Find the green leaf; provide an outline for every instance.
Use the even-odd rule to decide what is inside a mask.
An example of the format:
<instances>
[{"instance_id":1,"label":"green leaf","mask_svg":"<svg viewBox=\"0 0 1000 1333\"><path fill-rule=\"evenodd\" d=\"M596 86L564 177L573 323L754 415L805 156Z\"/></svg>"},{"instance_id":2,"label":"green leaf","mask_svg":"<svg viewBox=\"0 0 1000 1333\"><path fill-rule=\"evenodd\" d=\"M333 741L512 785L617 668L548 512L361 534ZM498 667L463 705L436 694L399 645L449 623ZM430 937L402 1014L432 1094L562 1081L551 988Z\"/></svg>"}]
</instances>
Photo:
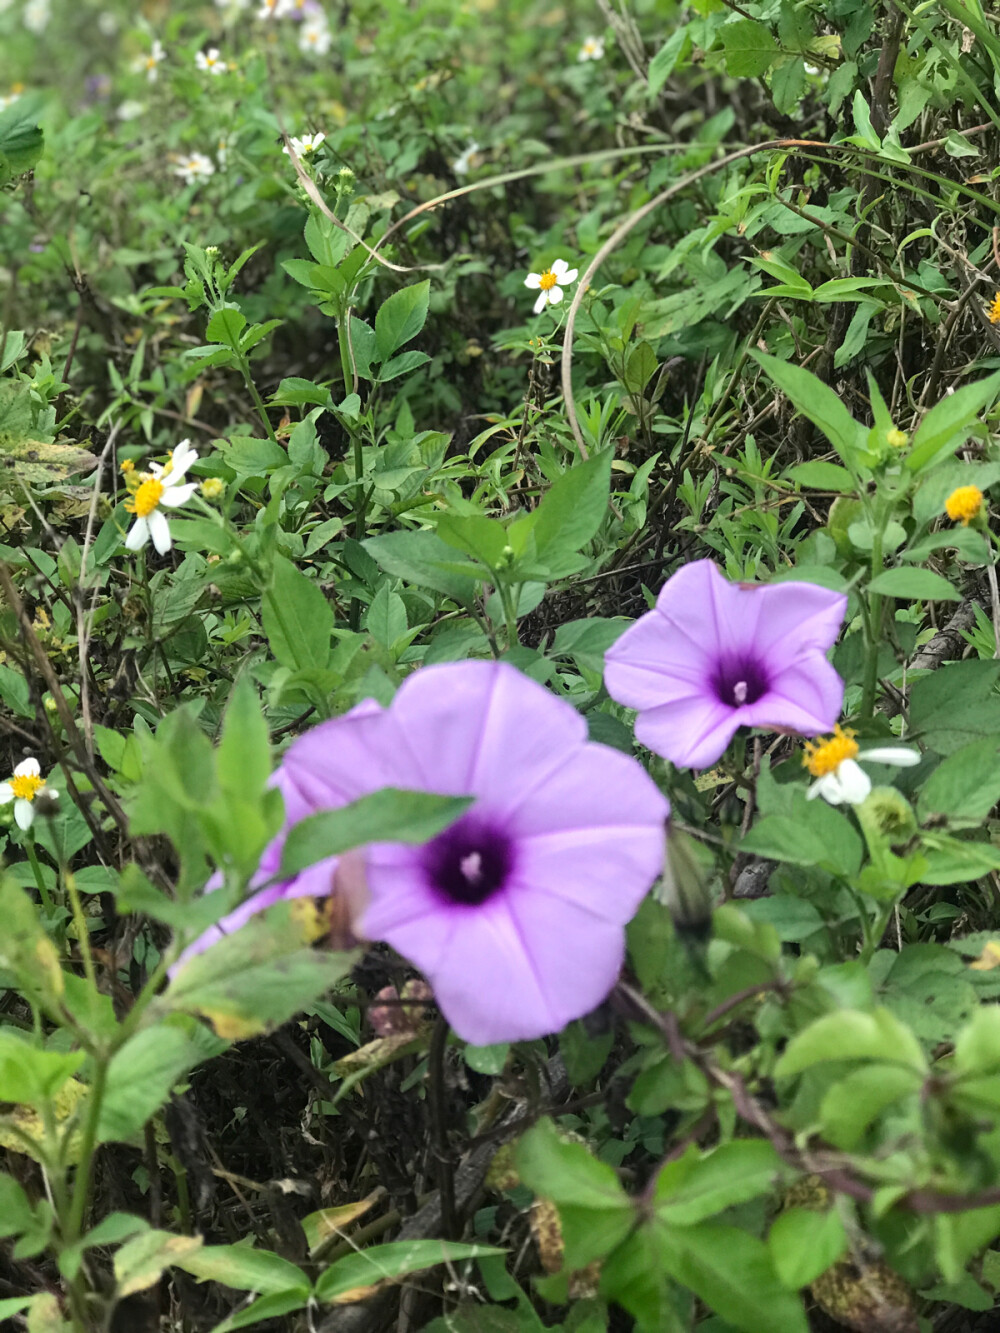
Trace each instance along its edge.
<instances>
[{"instance_id":1,"label":"green leaf","mask_svg":"<svg viewBox=\"0 0 1000 1333\"><path fill-rule=\"evenodd\" d=\"M34 1211L22 1187L8 1175L0 1173L0 1237L17 1236L34 1225Z\"/></svg>"},{"instance_id":2,"label":"green leaf","mask_svg":"<svg viewBox=\"0 0 1000 1333\"><path fill-rule=\"evenodd\" d=\"M961 748L945 759L926 781L918 797L918 809L922 821L940 815L976 821L983 819L1000 799L1000 738L985 738Z\"/></svg>"},{"instance_id":3,"label":"green leaf","mask_svg":"<svg viewBox=\"0 0 1000 1333\"><path fill-rule=\"evenodd\" d=\"M854 490L855 483L850 473L844 468L828 461L816 460L792 466L785 474L787 478L799 486L848 494Z\"/></svg>"},{"instance_id":4,"label":"green leaf","mask_svg":"<svg viewBox=\"0 0 1000 1333\"><path fill-rule=\"evenodd\" d=\"M725 52L727 73L737 77L758 77L766 72L779 54L779 49L771 33L763 24L751 19L739 19L724 26L721 31L722 42Z\"/></svg>"},{"instance_id":5,"label":"green leaf","mask_svg":"<svg viewBox=\"0 0 1000 1333\"><path fill-rule=\"evenodd\" d=\"M377 643L389 650L406 634L408 626L406 607L402 598L383 584L379 589L369 607L365 620L365 627Z\"/></svg>"},{"instance_id":6,"label":"green leaf","mask_svg":"<svg viewBox=\"0 0 1000 1333\"><path fill-rule=\"evenodd\" d=\"M775 1270L782 1284L794 1292L810 1284L843 1256L848 1247L848 1238L839 1213L835 1208L821 1211L795 1207L782 1212L772 1225L767 1238L768 1247Z\"/></svg>"},{"instance_id":7,"label":"green leaf","mask_svg":"<svg viewBox=\"0 0 1000 1333\"><path fill-rule=\"evenodd\" d=\"M13 178L33 169L41 156L43 149L43 134L36 120L41 107L41 99L36 96L21 96L10 106L0 113L0 187L4 186Z\"/></svg>"},{"instance_id":8,"label":"green leaf","mask_svg":"<svg viewBox=\"0 0 1000 1333\"><path fill-rule=\"evenodd\" d=\"M800 413L812 421L830 442L848 469L854 470L864 449L868 433L867 429L854 420L838 395L812 372L764 353L753 351L752 355Z\"/></svg>"},{"instance_id":9,"label":"green leaf","mask_svg":"<svg viewBox=\"0 0 1000 1333\"><path fill-rule=\"evenodd\" d=\"M210 1019L218 1036L235 1041L275 1029L310 1004L345 975L353 964L353 956L302 947L313 935L309 910L317 911L311 900L284 901L255 917L236 933L224 937L203 953L191 958L175 972L167 989L155 1002L151 1010L192 1012Z\"/></svg>"},{"instance_id":10,"label":"green leaf","mask_svg":"<svg viewBox=\"0 0 1000 1333\"><path fill-rule=\"evenodd\" d=\"M928 746L943 755L951 754L971 742L1000 733L1000 696L994 690L1000 671L1000 662L992 660L970 661L944 665L934 672L913 682L910 691L910 722L912 732L921 737Z\"/></svg>"},{"instance_id":11,"label":"green leaf","mask_svg":"<svg viewBox=\"0 0 1000 1333\"><path fill-rule=\"evenodd\" d=\"M469 604L474 597L481 571L470 561L468 575L455 571L456 556L454 550L433 532L402 530L367 539L362 544L385 572L412 583L430 588L462 604Z\"/></svg>"},{"instance_id":12,"label":"green leaf","mask_svg":"<svg viewBox=\"0 0 1000 1333\"><path fill-rule=\"evenodd\" d=\"M504 565L508 541L507 532L503 524L496 519L476 514L464 515L445 514L438 520L437 533L443 541L479 561L491 572Z\"/></svg>"},{"instance_id":13,"label":"green leaf","mask_svg":"<svg viewBox=\"0 0 1000 1333\"><path fill-rule=\"evenodd\" d=\"M800 1300L782 1285L775 1270L768 1247L753 1235L734 1227L705 1223L689 1228L659 1228L662 1237L659 1254L664 1267L677 1282L689 1288L708 1306L737 1329L752 1333L808 1333L808 1323Z\"/></svg>"},{"instance_id":14,"label":"green leaf","mask_svg":"<svg viewBox=\"0 0 1000 1333\"><path fill-rule=\"evenodd\" d=\"M244 799L258 797L264 790L271 773L271 761L268 729L256 690L249 674L245 672L237 681L230 695L223 722L222 734L216 755L217 774L220 785L230 795Z\"/></svg>"},{"instance_id":15,"label":"green leaf","mask_svg":"<svg viewBox=\"0 0 1000 1333\"><path fill-rule=\"evenodd\" d=\"M635 1222L634 1208L611 1167L595 1158L583 1144L568 1141L561 1137L551 1120L543 1118L522 1137L515 1150L515 1161L522 1181L540 1197L552 1200L557 1206L562 1224L566 1267L578 1269L609 1253L625 1238Z\"/></svg>"},{"instance_id":16,"label":"green leaf","mask_svg":"<svg viewBox=\"0 0 1000 1333\"><path fill-rule=\"evenodd\" d=\"M611 449L571 467L553 483L532 515L531 533L535 544L535 560L526 557L532 576L559 577L580 567L575 554L595 536L607 512L610 486Z\"/></svg>"},{"instance_id":17,"label":"green leaf","mask_svg":"<svg viewBox=\"0 0 1000 1333\"><path fill-rule=\"evenodd\" d=\"M279 1318L284 1315L302 1310L308 1304L309 1294L292 1290L260 1297L241 1307L212 1328L211 1333L234 1333L238 1330L250 1327L266 1320Z\"/></svg>"},{"instance_id":18,"label":"green leaf","mask_svg":"<svg viewBox=\"0 0 1000 1333\"><path fill-rule=\"evenodd\" d=\"M378 310L375 320L375 334L377 359L384 363L404 344L412 339L422 330L428 314L430 282L426 281L404 288L390 296Z\"/></svg>"},{"instance_id":19,"label":"green leaf","mask_svg":"<svg viewBox=\"0 0 1000 1333\"><path fill-rule=\"evenodd\" d=\"M930 570L898 567L883 572L869 583L869 592L905 599L960 601L961 595L948 580Z\"/></svg>"},{"instance_id":20,"label":"green leaf","mask_svg":"<svg viewBox=\"0 0 1000 1333\"><path fill-rule=\"evenodd\" d=\"M300 820L290 829L284 846L280 874L282 878L289 877L324 859L372 842L424 843L454 822L474 802L471 796L445 796L419 791L386 788L365 796L339 809L323 811Z\"/></svg>"},{"instance_id":21,"label":"green leaf","mask_svg":"<svg viewBox=\"0 0 1000 1333\"><path fill-rule=\"evenodd\" d=\"M900 1064L922 1073L926 1070L926 1059L920 1044L909 1029L885 1009L877 1009L871 1013L854 1010L843 1010L823 1015L791 1039L775 1066L775 1077L788 1078L819 1063L844 1060L876 1060L892 1064Z\"/></svg>"},{"instance_id":22,"label":"green leaf","mask_svg":"<svg viewBox=\"0 0 1000 1333\"><path fill-rule=\"evenodd\" d=\"M909 1067L879 1062L855 1069L835 1081L824 1095L820 1110L820 1120L824 1135L837 1147L848 1152L857 1146L869 1125L889 1106L903 1098L917 1093L923 1082L923 1073Z\"/></svg>"},{"instance_id":23,"label":"green leaf","mask_svg":"<svg viewBox=\"0 0 1000 1333\"><path fill-rule=\"evenodd\" d=\"M796 865L820 865L848 878L856 874L860 867L863 853L862 841L846 815L818 798L809 802L804 789L798 788L787 811L780 814L766 815L758 820L743 840L741 849L762 856Z\"/></svg>"},{"instance_id":24,"label":"green leaf","mask_svg":"<svg viewBox=\"0 0 1000 1333\"><path fill-rule=\"evenodd\" d=\"M650 93L655 96L673 72L690 38L686 24L677 27L663 46L650 62L648 73L648 81Z\"/></svg>"},{"instance_id":25,"label":"green leaf","mask_svg":"<svg viewBox=\"0 0 1000 1333\"><path fill-rule=\"evenodd\" d=\"M280 1295L288 1292L305 1297L311 1289L311 1282L304 1272L291 1262L270 1251L251 1249L248 1245L204 1246L177 1260L175 1266L180 1267L200 1280L212 1280L230 1288L252 1291L265 1295Z\"/></svg>"},{"instance_id":26,"label":"green leaf","mask_svg":"<svg viewBox=\"0 0 1000 1333\"><path fill-rule=\"evenodd\" d=\"M300 571L295 564L281 556L275 556L271 586L262 598L262 622L273 653L279 663L294 670L322 669L329 665L334 615L332 607L317 584Z\"/></svg>"},{"instance_id":27,"label":"green leaf","mask_svg":"<svg viewBox=\"0 0 1000 1333\"><path fill-rule=\"evenodd\" d=\"M926 414L914 435L904 463L911 472L920 473L953 455L964 442L980 411L1000 393L1000 371L945 397Z\"/></svg>"},{"instance_id":28,"label":"green leaf","mask_svg":"<svg viewBox=\"0 0 1000 1333\"><path fill-rule=\"evenodd\" d=\"M339 1303L358 1300L381 1284L442 1263L506 1254L504 1250L489 1246L436 1240L409 1240L392 1242L348 1255L328 1267L318 1278L315 1288L316 1298L322 1302Z\"/></svg>"},{"instance_id":29,"label":"green leaf","mask_svg":"<svg viewBox=\"0 0 1000 1333\"><path fill-rule=\"evenodd\" d=\"M703 1155L693 1144L682 1157L665 1164L657 1178L654 1197L654 1208L657 1218L664 1223L677 1226L688 1226L701 1221L733 1205L745 1202L771 1190L783 1173L782 1163L772 1145L764 1140L749 1139L726 1143Z\"/></svg>"},{"instance_id":30,"label":"green leaf","mask_svg":"<svg viewBox=\"0 0 1000 1333\"><path fill-rule=\"evenodd\" d=\"M97 1142L129 1141L139 1134L145 1124L168 1099L173 1086L203 1058L199 1047L178 1027L161 1024L136 1032L113 1057L109 1066L106 1089L101 1105Z\"/></svg>"},{"instance_id":31,"label":"green leaf","mask_svg":"<svg viewBox=\"0 0 1000 1333\"><path fill-rule=\"evenodd\" d=\"M38 1106L49 1101L84 1062L85 1056L82 1051L67 1053L39 1049L26 1040L0 1029L0 1101Z\"/></svg>"},{"instance_id":32,"label":"green leaf","mask_svg":"<svg viewBox=\"0 0 1000 1333\"><path fill-rule=\"evenodd\" d=\"M270 439L245 436L234 436L227 440L220 440L217 444L225 462L240 477L263 476L289 463L289 456L282 447Z\"/></svg>"},{"instance_id":33,"label":"green leaf","mask_svg":"<svg viewBox=\"0 0 1000 1333\"><path fill-rule=\"evenodd\" d=\"M206 336L211 342L220 343L234 350L240 350L240 337L247 324L246 318L236 306L224 306L216 311L211 318L206 329Z\"/></svg>"}]
</instances>

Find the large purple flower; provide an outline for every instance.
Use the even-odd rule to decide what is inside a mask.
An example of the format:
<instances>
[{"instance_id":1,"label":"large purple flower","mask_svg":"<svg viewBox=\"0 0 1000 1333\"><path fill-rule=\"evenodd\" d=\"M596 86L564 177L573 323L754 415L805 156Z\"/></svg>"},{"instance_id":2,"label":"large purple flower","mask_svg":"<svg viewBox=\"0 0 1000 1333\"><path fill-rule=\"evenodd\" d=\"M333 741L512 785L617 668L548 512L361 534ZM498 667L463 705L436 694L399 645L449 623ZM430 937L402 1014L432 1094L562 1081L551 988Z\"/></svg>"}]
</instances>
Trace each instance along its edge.
<instances>
[{"instance_id":1,"label":"large purple flower","mask_svg":"<svg viewBox=\"0 0 1000 1333\"><path fill-rule=\"evenodd\" d=\"M557 1030L596 1007L613 985L624 956L624 926L661 870L669 804L639 765L627 755L588 740L585 721L576 710L505 663L463 662L424 668L407 679L386 711L371 705L316 727L290 746L279 773L289 824L318 809L335 808L385 785L477 798L457 822L423 846L379 843L364 850L367 902L356 926L360 935L389 943L428 977L442 1011L461 1038L480 1044L532 1038ZM239 909L243 919L279 897L329 893L338 864L334 858L252 898ZM274 869L280 854L270 848L265 864Z\"/></svg>"},{"instance_id":2,"label":"large purple flower","mask_svg":"<svg viewBox=\"0 0 1000 1333\"><path fill-rule=\"evenodd\" d=\"M639 711L635 734L640 741L678 766L703 768L717 761L740 726L789 731L812 736L832 729L840 713L845 686L825 655L836 639L846 610L847 596L804 582L755 585L730 583L710 560L701 560L682 567L663 586L654 609L637 620L608 651L605 658L605 684L614 700Z\"/></svg>"}]
</instances>

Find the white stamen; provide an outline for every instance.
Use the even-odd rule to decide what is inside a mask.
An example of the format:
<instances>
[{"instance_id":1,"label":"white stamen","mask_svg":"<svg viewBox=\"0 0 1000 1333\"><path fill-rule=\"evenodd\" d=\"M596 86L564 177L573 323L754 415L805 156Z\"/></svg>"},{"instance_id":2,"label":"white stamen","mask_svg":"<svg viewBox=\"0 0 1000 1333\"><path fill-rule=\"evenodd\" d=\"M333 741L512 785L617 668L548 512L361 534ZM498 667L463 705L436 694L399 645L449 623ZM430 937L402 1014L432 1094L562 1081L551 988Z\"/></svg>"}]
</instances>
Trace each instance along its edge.
<instances>
[{"instance_id":1,"label":"white stamen","mask_svg":"<svg viewBox=\"0 0 1000 1333\"><path fill-rule=\"evenodd\" d=\"M736 705L742 706L746 701L748 690L748 685L746 681L740 679L733 687L733 697Z\"/></svg>"},{"instance_id":2,"label":"white stamen","mask_svg":"<svg viewBox=\"0 0 1000 1333\"><path fill-rule=\"evenodd\" d=\"M478 884L482 877L482 855L477 851L472 851L460 860L460 870L464 878L471 884Z\"/></svg>"}]
</instances>

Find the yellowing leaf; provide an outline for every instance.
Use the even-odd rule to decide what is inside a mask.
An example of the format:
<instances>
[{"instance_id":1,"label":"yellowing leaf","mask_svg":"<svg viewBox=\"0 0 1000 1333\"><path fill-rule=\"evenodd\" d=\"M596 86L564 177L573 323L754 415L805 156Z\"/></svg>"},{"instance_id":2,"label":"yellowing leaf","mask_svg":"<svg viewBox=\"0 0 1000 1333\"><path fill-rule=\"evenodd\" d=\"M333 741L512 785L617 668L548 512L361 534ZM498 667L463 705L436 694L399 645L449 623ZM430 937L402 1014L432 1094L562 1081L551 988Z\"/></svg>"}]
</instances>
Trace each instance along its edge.
<instances>
[{"instance_id":1,"label":"yellowing leaf","mask_svg":"<svg viewBox=\"0 0 1000 1333\"><path fill-rule=\"evenodd\" d=\"M988 940L979 957L968 965L973 970L992 970L1000 965L1000 940Z\"/></svg>"}]
</instances>

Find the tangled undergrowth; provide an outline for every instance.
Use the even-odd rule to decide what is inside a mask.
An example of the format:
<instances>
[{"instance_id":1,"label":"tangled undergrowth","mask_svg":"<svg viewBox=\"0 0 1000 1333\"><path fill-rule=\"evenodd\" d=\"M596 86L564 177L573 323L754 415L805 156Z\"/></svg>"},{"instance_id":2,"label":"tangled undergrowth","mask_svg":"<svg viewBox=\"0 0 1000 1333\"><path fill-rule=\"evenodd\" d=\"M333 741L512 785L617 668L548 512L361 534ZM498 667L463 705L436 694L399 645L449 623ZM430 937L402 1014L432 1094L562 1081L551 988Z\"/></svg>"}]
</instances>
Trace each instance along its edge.
<instances>
[{"instance_id":1,"label":"tangled undergrowth","mask_svg":"<svg viewBox=\"0 0 1000 1333\"><path fill-rule=\"evenodd\" d=\"M978 0L710 0L550 6L542 0L149 1L141 7L0 0L0 1103L0 1323L30 1333L401 1333L966 1332L995 1328L1000 1301L1000 598L991 492L1000 480L1000 30Z\"/></svg>"}]
</instances>

